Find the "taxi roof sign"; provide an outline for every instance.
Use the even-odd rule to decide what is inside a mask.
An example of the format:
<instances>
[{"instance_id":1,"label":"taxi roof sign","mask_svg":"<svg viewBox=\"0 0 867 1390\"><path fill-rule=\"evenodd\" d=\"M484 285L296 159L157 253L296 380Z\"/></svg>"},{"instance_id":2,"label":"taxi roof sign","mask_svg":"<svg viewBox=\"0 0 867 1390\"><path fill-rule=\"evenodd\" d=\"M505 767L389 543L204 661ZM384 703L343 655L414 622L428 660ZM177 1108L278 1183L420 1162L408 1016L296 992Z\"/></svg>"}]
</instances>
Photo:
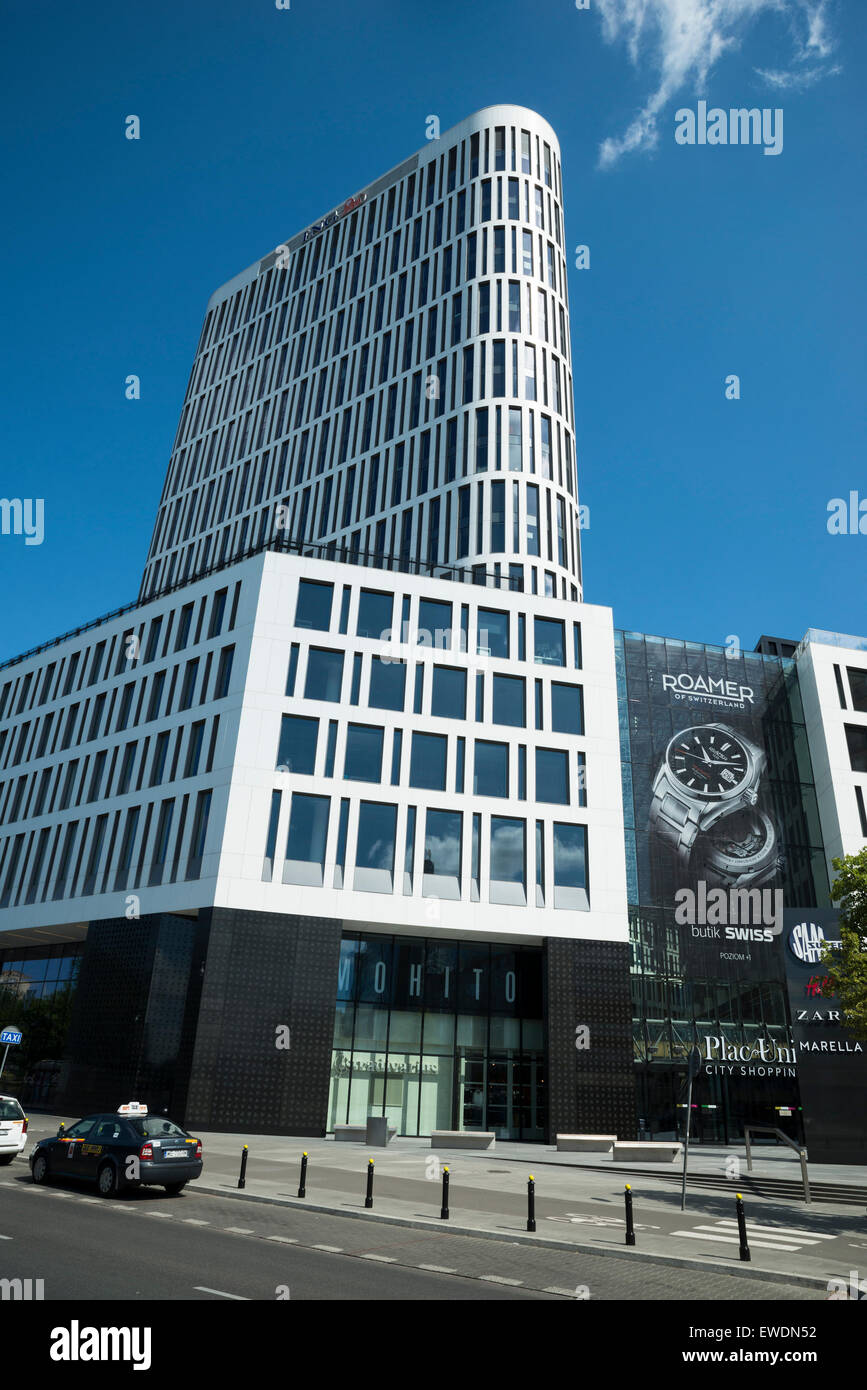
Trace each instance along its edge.
<instances>
[{"instance_id":1,"label":"taxi roof sign","mask_svg":"<svg viewBox=\"0 0 867 1390\"><path fill-rule=\"evenodd\" d=\"M148 1112L147 1106L141 1103L135 1101L120 1105L116 1113L123 1114L146 1115Z\"/></svg>"}]
</instances>

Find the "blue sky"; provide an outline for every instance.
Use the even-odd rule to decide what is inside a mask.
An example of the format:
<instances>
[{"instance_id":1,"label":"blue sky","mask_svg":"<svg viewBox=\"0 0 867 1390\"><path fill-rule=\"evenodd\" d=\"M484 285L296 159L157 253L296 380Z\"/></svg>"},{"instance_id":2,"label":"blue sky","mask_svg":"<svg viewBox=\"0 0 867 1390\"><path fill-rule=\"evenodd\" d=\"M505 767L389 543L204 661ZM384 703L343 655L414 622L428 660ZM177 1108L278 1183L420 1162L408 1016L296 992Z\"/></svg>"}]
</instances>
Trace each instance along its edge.
<instances>
[{"instance_id":1,"label":"blue sky","mask_svg":"<svg viewBox=\"0 0 867 1390\"><path fill-rule=\"evenodd\" d=\"M539 110L558 131L563 158L581 500L591 509L584 541L585 597L613 607L617 626L697 640L753 645L761 632L798 638L808 625L864 634L867 535L828 535L828 502L855 489L867 500L864 454L864 30L860 0L593 0L585 12L570 0L424 4L296 0L283 12L269 0L151 0L145 8L84 4L50 10L8 0L1 27L6 329L2 342L4 440L0 495L45 500L45 542L0 534L0 660L135 598L205 306L214 288L423 144L427 115L437 114L443 130L481 106L507 100ZM680 146L674 141L675 111L703 99L712 105L783 108L784 150L774 158L757 147ZM130 372L141 376L141 400L126 401L123 382ZM141 117L141 140L124 139L124 118ZM575 269L574 246L590 246L590 270ZM725 378L740 376L741 399L725 400Z\"/></svg>"}]
</instances>

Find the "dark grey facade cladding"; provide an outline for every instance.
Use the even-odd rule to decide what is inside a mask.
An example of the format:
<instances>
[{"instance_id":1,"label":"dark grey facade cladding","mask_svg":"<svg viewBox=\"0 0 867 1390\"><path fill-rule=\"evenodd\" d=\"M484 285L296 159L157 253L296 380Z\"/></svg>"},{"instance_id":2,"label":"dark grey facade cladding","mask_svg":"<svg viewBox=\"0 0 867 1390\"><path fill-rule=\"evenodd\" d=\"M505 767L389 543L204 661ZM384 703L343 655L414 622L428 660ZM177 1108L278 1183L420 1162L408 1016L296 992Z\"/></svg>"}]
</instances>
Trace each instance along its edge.
<instances>
[{"instance_id":1,"label":"dark grey facade cladding","mask_svg":"<svg viewBox=\"0 0 867 1390\"><path fill-rule=\"evenodd\" d=\"M217 1130L306 1135L325 1134L342 920L216 908L211 910L207 957L191 1063L185 1115L186 1125ZM278 1029L282 1025L289 1026L289 1049L277 1048Z\"/></svg>"},{"instance_id":2,"label":"dark grey facade cladding","mask_svg":"<svg viewBox=\"0 0 867 1390\"><path fill-rule=\"evenodd\" d=\"M557 1133L611 1133L622 1139L637 1138L628 944L575 939L548 938L545 950L545 979L548 1050L548 1105L550 1142L554 1142ZM576 1027L583 1024L589 1028L589 1048L576 1049Z\"/></svg>"}]
</instances>

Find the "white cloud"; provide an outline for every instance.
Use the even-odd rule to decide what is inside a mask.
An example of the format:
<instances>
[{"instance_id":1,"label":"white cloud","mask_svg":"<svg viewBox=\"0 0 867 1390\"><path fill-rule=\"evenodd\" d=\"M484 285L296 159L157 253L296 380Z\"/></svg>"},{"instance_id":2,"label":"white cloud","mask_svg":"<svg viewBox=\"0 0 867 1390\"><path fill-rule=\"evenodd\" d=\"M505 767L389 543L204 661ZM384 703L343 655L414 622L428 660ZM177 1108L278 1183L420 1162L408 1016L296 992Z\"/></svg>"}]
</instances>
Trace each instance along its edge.
<instances>
[{"instance_id":1,"label":"white cloud","mask_svg":"<svg viewBox=\"0 0 867 1390\"><path fill-rule=\"evenodd\" d=\"M688 83L693 90L702 88L714 66L725 53L738 47L747 28L762 15L774 13L788 20L794 39L794 64L826 58L834 46L827 23L828 0L595 0L602 19L604 40L610 44L624 43L633 66L640 70L646 67L656 74L656 87L621 136L603 139L599 153L600 167L609 167L628 152L651 148L658 142L658 118L666 106ZM759 70L766 81L780 88L809 86L825 72L816 66L808 71Z\"/></svg>"},{"instance_id":2,"label":"white cloud","mask_svg":"<svg viewBox=\"0 0 867 1390\"><path fill-rule=\"evenodd\" d=\"M843 71L840 65L829 67L820 65L814 68L788 71L774 70L757 68L753 70L771 87L777 90L790 90L797 91L806 90L824 77L836 75Z\"/></svg>"}]
</instances>

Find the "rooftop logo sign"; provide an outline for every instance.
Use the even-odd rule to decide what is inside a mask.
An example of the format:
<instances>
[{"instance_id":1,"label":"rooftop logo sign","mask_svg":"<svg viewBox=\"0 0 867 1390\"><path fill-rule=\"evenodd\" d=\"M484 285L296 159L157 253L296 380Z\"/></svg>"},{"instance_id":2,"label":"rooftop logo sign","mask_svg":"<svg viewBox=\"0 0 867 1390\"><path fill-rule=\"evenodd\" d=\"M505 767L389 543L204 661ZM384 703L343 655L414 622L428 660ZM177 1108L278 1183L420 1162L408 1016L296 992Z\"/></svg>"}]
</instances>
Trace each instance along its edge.
<instances>
[{"instance_id":1,"label":"rooftop logo sign","mask_svg":"<svg viewBox=\"0 0 867 1390\"><path fill-rule=\"evenodd\" d=\"M743 706L746 701L751 704L755 701L753 688L733 681L681 673L676 676L669 674L662 674L663 689L673 692L677 698L689 697L707 703L720 703Z\"/></svg>"},{"instance_id":2,"label":"rooftop logo sign","mask_svg":"<svg viewBox=\"0 0 867 1390\"><path fill-rule=\"evenodd\" d=\"M340 219L360 206L368 199L365 191L346 200L346 202L323 219L306 230L303 236L303 243L340 220Z\"/></svg>"}]
</instances>

